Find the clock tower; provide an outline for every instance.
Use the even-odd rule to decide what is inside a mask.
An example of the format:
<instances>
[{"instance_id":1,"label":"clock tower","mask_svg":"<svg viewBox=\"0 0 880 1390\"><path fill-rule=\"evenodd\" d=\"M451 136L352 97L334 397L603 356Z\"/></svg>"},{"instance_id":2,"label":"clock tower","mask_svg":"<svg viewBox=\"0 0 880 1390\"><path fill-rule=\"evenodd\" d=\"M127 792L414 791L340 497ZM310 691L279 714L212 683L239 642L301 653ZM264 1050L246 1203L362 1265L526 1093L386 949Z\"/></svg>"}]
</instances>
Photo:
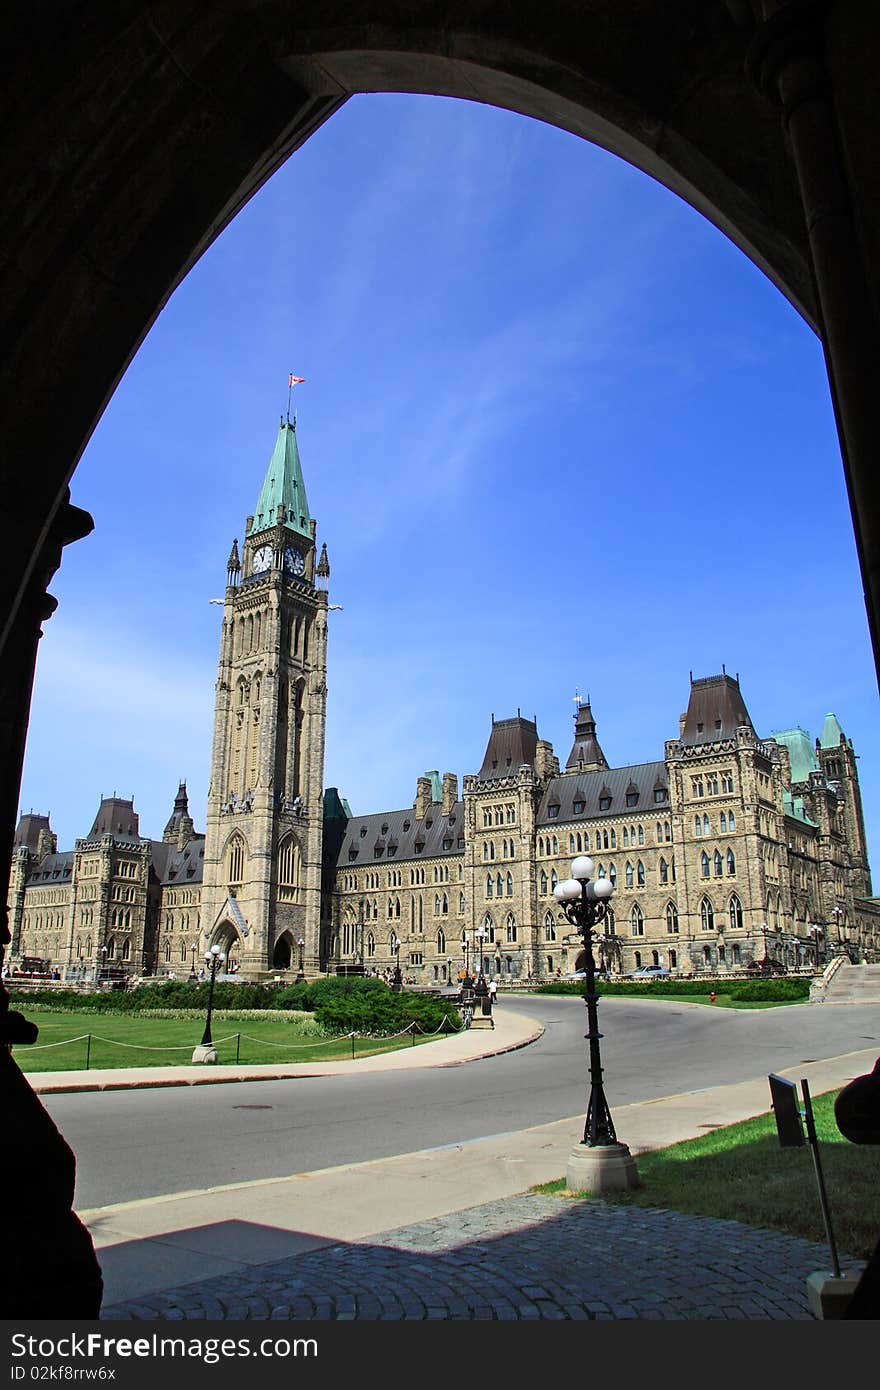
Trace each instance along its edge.
<instances>
[{"instance_id":1,"label":"clock tower","mask_svg":"<svg viewBox=\"0 0 880 1390\"><path fill-rule=\"evenodd\" d=\"M231 967L250 978L304 967L309 975L318 969L322 847L328 584L326 546L316 560L316 524L309 514L294 422L283 418L253 516L247 518L241 554L236 539L228 561L217 684L207 819L201 920L202 950L218 943Z\"/></svg>"}]
</instances>

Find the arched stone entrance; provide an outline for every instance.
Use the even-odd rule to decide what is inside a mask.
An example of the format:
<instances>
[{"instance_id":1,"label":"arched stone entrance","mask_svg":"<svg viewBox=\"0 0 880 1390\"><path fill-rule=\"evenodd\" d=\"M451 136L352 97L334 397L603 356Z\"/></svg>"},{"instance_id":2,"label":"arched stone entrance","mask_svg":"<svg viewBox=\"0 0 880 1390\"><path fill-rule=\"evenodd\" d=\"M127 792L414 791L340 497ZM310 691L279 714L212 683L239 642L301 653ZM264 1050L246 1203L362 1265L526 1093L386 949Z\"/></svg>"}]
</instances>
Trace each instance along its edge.
<instances>
[{"instance_id":1,"label":"arched stone entrance","mask_svg":"<svg viewBox=\"0 0 880 1390\"><path fill-rule=\"evenodd\" d=\"M89 532L90 517L69 505L66 486L104 404L168 296L213 239L272 172L353 93L409 91L474 99L547 121L613 151L678 193L731 237L823 334L875 653L880 652L880 485L876 469L880 416L880 168L875 157L880 116L880 12L872 0L818 6L805 0L708 0L700 6L658 5L655 0L548 0L539 12L501 0L422 0L414 27L391 0L323 0L318 18L263 0L241 5L157 9L145 0L103 10L72 0L63 31L22 23L17 26L0 158L7 196L0 228L5 252L0 282L0 338L8 347L0 392L7 456L24 460L44 426L46 362L52 361L53 448L3 496L7 514L0 563L0 696L9 715L0 733L0 821L11 844L40 622L53 607L43 596L65 544ZM35 70L64 73L64 82L30 80Z\"/></svg>"},{"instance_id":2,"label":"arched stone entrance","mask_svg":"<svg viewBox=\"0 0 880 1390\"><path fill-rule=\"evenodd\" d=\"M227 921L223 921L216 927L209 945L218 945L224 957L224 962L222 968L218 973L234 974L239 971L241 960L242 944L240 936L235 926Z\"/></svg>"},{"instance_id":3,"label":"arched stone entrance","mask_svg":"<svg viewBox=\"0 0 880 1390\"><path fill-rule=\"evenodd\" d=\"M285 971L291 969L293 957L293 941L291 932L286 931L277 940L274 947L272 959L273 969Z\"/></svg>"}]
</instances>

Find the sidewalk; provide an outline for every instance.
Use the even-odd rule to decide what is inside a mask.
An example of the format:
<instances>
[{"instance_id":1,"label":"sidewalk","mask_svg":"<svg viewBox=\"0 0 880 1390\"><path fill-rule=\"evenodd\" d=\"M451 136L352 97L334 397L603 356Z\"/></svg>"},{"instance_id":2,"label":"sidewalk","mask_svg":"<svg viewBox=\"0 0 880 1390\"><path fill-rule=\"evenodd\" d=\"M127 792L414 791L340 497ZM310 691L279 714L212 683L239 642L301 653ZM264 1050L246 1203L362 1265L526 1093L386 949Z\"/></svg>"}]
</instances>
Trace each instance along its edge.
<instances>
[{"instance_id":1,"label":"sidewalk","mask_svg":"<svg viewBox=\"0 0 880 1390\"><path fill-rule=\"evenodd\" d=\"M159 1197L79 1213L91 1230L105 1272L104 1318L367 1318L777 1318L811 1319L804 1283L808 1274L829 1264L827 1248L732 1222L609 1206L598 1200L534 1196L527 1189L563 1175L568 1152L582 1137L583 1115L551 1124L394 1158ZM533 1022L505 1006L495 1012L495 1031L472 1031L422 1047L362 1060L282 1068L184 1068L187 1077L127 1072L124 1084L174 1084L461 1064L525 1045L540 1035ZM769 1110L767 1077L615 1108L615 1126L635 1155ZM873 1067L876 1048L798 1067L789 1079L807 1078L815 1095ZM69 1076L45 1074L35 1080L43 1091L73 1088ZM123 1085L119 1073L88 1074L93 1086ZM813 1200L811 1172L805 1167L805 1200Z\"/></svg>"}]
</instances>

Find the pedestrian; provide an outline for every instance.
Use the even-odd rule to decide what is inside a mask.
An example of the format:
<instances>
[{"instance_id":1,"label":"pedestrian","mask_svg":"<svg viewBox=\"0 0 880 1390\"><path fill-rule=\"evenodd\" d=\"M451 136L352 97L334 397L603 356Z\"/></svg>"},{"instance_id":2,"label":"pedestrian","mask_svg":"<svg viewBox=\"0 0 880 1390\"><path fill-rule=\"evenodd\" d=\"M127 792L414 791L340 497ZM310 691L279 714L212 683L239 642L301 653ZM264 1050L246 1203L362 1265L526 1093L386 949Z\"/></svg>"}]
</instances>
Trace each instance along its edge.
<instances>
[{"instance_id":1,"label":"pedestrian","mask_svg":"<svg viewBox=\"0 0 880 1390\"><path fill-rule=\"evenodd\" d=\"M488 991L490 1003L490 1006L494 1006L497 992L497 984L494 978L489 981L488 987Z\"/></svg>"}]
</instances>

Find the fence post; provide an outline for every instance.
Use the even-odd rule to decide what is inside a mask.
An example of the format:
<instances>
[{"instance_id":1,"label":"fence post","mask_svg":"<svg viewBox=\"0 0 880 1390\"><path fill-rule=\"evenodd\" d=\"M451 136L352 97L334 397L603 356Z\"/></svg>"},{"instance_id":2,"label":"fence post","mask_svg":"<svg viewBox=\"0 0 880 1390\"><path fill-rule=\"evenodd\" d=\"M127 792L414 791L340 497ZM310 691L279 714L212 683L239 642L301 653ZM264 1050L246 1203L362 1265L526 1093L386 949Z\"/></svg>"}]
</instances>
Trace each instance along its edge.
<instances>
[{"instance_id":1,"label":"fence post","mask_svg":"<svg viewBox=\"0 0 880 1390\"><path fill-rule=\"evenodd\" d=\"M411 1040L412 1038L411 1045L414 1046L415 1044L415 1040L416 1034L415 1030L416 1026L414 1023L411 1028Z\"/></svg>"},{"instance_id":2,"label":"fence post","mask_svg":"<svg viewBox=\"0 0 880 1390\"><path fill-rule=\"evenodd\" d=\"M237 1035L236 1058L236 1064L238 1064L240 1059L240 1046L241 1036L240 1031Z\"/></svg>"},{"instance_id":3,"label":"fence post","mask_svg":"<svg viewBox=\"0 0 880 1390\"><path fill-rule=\"evenodd\" d=\"M93 1036L89 1033L86 1035L87 1043L86 1062L85 1069L89 1071L90 1063L90 1054L91 1036Z\"/></svg>"},{"instance_id":4,"label":"fence post","mask_svg":"<svg viewBox=\"0 0 880 1390\"><path fill-rule=\"evenodd\" d=\"M355 1035L353 1032L350 1036L352 1055L352 1060L355 1060Z\"/></svg>"}]
</instances>

